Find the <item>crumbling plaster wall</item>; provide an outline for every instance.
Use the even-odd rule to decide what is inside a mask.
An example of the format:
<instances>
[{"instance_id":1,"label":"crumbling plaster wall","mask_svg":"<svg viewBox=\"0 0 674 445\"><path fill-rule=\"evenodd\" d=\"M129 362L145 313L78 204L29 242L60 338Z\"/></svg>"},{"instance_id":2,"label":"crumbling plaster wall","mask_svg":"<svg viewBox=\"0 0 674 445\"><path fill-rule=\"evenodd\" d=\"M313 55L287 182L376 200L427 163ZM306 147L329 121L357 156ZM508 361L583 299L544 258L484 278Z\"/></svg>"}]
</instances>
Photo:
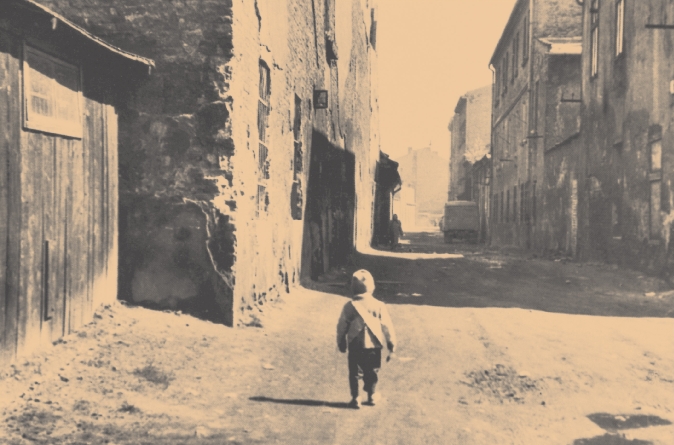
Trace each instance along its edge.
<instances>
[{"instance_id":1,"label":"crumbling plaster wall","mask_svg":"<svg viewBox=\"0 0 674 445\"><path fill-rule=\"evenodd\" d=\"M340 125L344 139L344 148L355 156L355 194L356 200L354 230L354 247L362 250L370 246L373 233L374 204L376 185L374 180L380 148L378 86L378 69L376 47L377 0L327 0L335 3L336 9L337 40L340 53L338 64L339 88L339 113Z\"/></svg>"},{"instance_id":2,"label":"crumbling plaster wall","mask_svg":"<svg viewBox=\"0 0 674 445\"><path fill-rule=\"evenodd\" d=\"M583 8L578 4L576 0L539 0L535 2L533 20L535 29L534 34L537 38L548 37L573 37L579 35L579 30L582 19Z\"/></svg>"},{"instance_id":3,"label":"crumbling plaster wall","mask_svg":"<svg viewBox=\"0 0 674 445\"><path fill-rule=\"evenodd\" d=\"M579 209L579 184L583 185L583 173L579 147L580 113L580 96L581 68L579 55L548 55L548 66L545 85L546 106L545 117L545 136L542 141L544 146L544 165L545 173L542 177L541 202L541 213L539 218L537 243L534 247L539 250L573 256L577 253L578 243Z\"/></svg>"},{"instance_id":4,"label":"crumbling plaster wall","mask_svg":"<svg viewBox=\"0 0 674 445\"><path fill-rule=\"evenodd\" d=\"M467 115L466 142L468 155L470 163L475 163L489 153L491 121L492 86L490 85L469 92L467 95L468 100L466 114ZM521 75L526 76L525 71Z\"/></svg>"},{"instance_id":5,"label":"crumbling plaster wall","mask_svg":"<svg viewBox=\"0 0 674 445\"><path fill-rule=\"evenodd\" d=\"M462 97L456 107L455 112L449 127L451 134L449 167L448 194L448 201L456 200L466 192L466 182L467 166L465 161L467 120L466 117L466 99Z\"/></svg>"},{"instance_id":6,"label":"crumbling plaster wall","mask_svg":"<svg viewBox=\"0 0 674 445\"><path fill-rule=\"evenodd\" d=\"M492 86L490 85L470 91L460 98L455 109L455 113L449 127L451 134L449 185L449 200L470 199L474 194L471 183L473 165L490 152L491 120Z\"/></svg>"},{"instance_id":7,"label":"crumbling plaster wall","mask_svg":"<svg viewBox=\"0 0 674 445\"><path fill-rule=\"evenodd\" d=\"M674 274L674 259L671 239L674 205L674 190L672 186L674 159L674 130L671 125L673 100L669 90L669 84L674 75L674 39L670 31L646 29L644 23L661 23L661 17L674 15L674 5L670 2L628 2L625 14L625 53L619 58L613 57L615 24L612 4L606 6L599 15L600 36L598 76L590 77L590 53L583 55L583 104L581 121L584 153L588 180L586 185L588 217L581 237L588 247L583 256L622 264L671 278ZM663 148L660 172L651 169L651 145L658 140ZM589 14L585 13L585 34L589 35ZM651 188L655 183L658 195L651 201ZM651 205L656 205L656 211L651 211ZM653 226L651 218L657 218Z\"/></svg>"}]
</instances>

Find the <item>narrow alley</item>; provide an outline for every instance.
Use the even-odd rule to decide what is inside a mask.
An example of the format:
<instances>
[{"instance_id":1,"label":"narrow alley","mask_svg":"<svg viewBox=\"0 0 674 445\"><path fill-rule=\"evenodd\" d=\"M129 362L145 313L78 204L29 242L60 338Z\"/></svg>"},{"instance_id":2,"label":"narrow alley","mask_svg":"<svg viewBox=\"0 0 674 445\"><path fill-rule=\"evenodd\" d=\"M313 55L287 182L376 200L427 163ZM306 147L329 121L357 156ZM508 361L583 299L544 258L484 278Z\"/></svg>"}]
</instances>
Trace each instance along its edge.
<instances>
[{"instance_id":1,"label":"narrow alley","mask_svg":"<svg viewBox=\"0 0 674 445\"><path fill-rule=\"evenodd\" d=\"M259 327L233 329L172 311L160 312L116 303L97 312L94 321L50 347L3 370L0 380L0 442L11 444L37 443L50 444L263 444L444 444L671 444L674 437L674 364L671 359L674 346L674 292L666 291L662 282L609 266L528 257L516 252L488 251L475 245L445 244L437 233L413 234L403 243L404 251L383 256L374 251L357 255L351 267L338 270L266 309ZM382 399L376 406L349 410L345 357L337 351L334 336L336 320L346 299L346 279L357 266L370 269L378 283L375 295L388 304L400 338L397 357L383 366L379 388Z\"/></svg>"}]
</instances>

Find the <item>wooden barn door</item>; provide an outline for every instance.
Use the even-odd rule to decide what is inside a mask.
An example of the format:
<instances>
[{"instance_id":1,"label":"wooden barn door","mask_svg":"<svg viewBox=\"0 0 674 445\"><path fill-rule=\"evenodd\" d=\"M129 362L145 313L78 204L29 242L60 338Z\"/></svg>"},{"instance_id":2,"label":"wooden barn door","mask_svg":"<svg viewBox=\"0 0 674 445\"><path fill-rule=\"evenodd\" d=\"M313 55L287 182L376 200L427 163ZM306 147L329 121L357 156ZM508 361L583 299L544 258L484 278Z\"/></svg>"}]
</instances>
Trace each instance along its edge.
<instances>
[{"instance_id":1,"label":"wooden barn door","mask_svg":"<svg viewBox=\"0 0 674 445\"><path fill-rule=\"evenodd\" d=\"M8 281L10 274L8 267L9 244L8 240L10 223L9 219L9 171L8 167L10 149L15 144L16 132L12 128L17 120L10 118L16 110L18 100L12 100L12 90L18 85L18 62L11 57L11 40L6 33L0 31L0 364L5 363L12 358L16 350L16 325L17 321L16 306L16 296L11 290L12 281Z\"/></svg>"},{"instance_id":2,"label":"wooden barn door","mask_svg":"<svg viewBox=\"0 0 674 445\"><path fill-rule=\"evenodd\" d=\"M65 334L65 296L68 291L68 284L65 279L68 268L67 242L69 217L67 213L69 205L68 193L70 173L67 169L70 147L75 141L36 132L25 132L22 150L22 165L23 223L21 251L21 298L19 316L19 348L28 352L38 344L53 341Z\"/></svg>"}]
</instances>

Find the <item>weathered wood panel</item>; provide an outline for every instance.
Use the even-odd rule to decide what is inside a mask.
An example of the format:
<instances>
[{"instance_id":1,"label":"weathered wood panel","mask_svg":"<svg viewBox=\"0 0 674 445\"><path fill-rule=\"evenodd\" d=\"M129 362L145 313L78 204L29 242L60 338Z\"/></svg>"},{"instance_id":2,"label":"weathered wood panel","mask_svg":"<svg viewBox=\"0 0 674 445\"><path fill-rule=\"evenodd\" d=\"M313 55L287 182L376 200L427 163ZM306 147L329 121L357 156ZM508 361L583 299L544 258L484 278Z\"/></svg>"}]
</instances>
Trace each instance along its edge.
<instances>
[{"instance_id":1,"label":"weathered wood panel","mask_svg":"<svg viewBox=\"0 0 674 445\"><path fill-rule=\"evenodd\" d=\"M50 296L53 307L51 341L54 341L65 334L67 325L66 308L66 282L65 278L67 257L66 252L66 239L67 221L66 217L67 193L69 186L69 179L67 175L68 156L70 141L56 137L54 147L54 213L55 227L54 234L56 238L53 243L51 261L51 275Z\"/></svg>"},{"instance_id":2,"label":"weathered wood panel","mask_svg":"<svg viewBox=\"0 0 674 445\"><path fill-rule=\"evenodd\" d=\"M55 138L47 137L41 144L42 172L41 177L42 199L42 249L41 266L42 280L39 284L40 290L41 307L39 316L41 324L41 343L50 342L52 337L54 305L53 307L54 269L54 246L59 236L58 229L58 224L55 218L55 149Z\"/></svg>"},{"instance_id":3,"label":"weathered wood panel","mask_svg":"<svg viewBox=\"0 0 674 445\"><path fill-rule=\"evenodd\" d=\"M9 69L9 37L4 33L0 31L0 363L4 362L9 356L13 345L6 344L9 337L7 333L7 296L5 283L7 278L7 254L8 232L9 228L8 219L9 206L7 193L8 189L8 173L7 169L10 141L10 121L9 96L11 89L11 83Z\"/></svg>"},{"instance_id":4,"label":"weathered wood panel","mask_svg":"<svg viewBox=\"0 0 674 445\"><path fill-rule=\"evenodd\" d=\"M107 185L108 195L107 199L108 217L109 224L107 232L108 240L107 238L108 253L106 261L107 273L108 280L105 287L104 301L100 302L109 304L117 299L118 277L118 235L119 231L118 222L118 173L118 115L114 107L110 105L106 105L106 116L107 158L108 162L107 179Z\"/></svg>"},{"instance_id":5,"label":"weathered wood panel","mask_svg":"<svg viewBox=\"0 0 674 445\"><path fill-rule=\"evenodd\" d=\"M21 191L21 207L22 217L19 304L19 350L26 353L33 351L40 344L41 324L42 268L43 248L42 243L43 217L42 160L43 144L50 144L50 139L41 133L24 132L22 138Z\"/></svg>"},{"instance_id":6,"label":"weathered wood panel","mask_svg":"<svg viewBox=\"0 0 674 445\"><path fill-rule=\"evenodd\" d=\"M5 289L5 333L3 350L11 357L16 356L18 345L18 300L20 284L20 245L21 219L21 184L20 179L21 153L20 146L21 142L20 123L21 112L19 91L20 85L20 41L4 33L3 38L3 46L8 50L5 60L5 69L8 81L7 97L8 111L8 126L6 135L8 142L7 150L8 159L7 182L8 210L7 263Z\"/></svg>"},{"instance_id":7,"label":"weathered wood panel","mask_svg":"<svg viewBox=\"0 0 674 445\"><path fill-rule=\"evenodd\" d=\"M101 284L104 279L104 259L106 248L104 244L104 234L107 229L104 215L105 211L104 168L104 162L103 158L106 140L104 136L103 105L99 103L94 103L94 107L92 131L92 141L96 141L92 148L93 161L91 166L92 170L92 188L94 192L93 208L91 214L93 221L93 236L94 242L93 257L94 271L93 284L97 294L101 293Z\"/></svg>"},{"instance_id":8,"label":"weathered wood panel","mask_svg":"<svg viewBox=\"0 0 674 445\"><path fill-rule=\"evenodd\" d=\"M85 317L87 301L87 268L88 264L87 239L87 215L86 211L88 207L85 197L85 191L84 172L86 167L84 164L83 141L73 140L70 145L69 169L71 184L69 192L70 198L68 237L68 242L66 250L69 261L68 273L70 286L68 294L68 300L71 315L70 324L70 331L77 329L85 323Z\"/></svg>"},{"instance_id":9,"label":"weathered wood panel","mask_svg":"<svg viewBox=\"0 0 674 445\"><path fill-rule=\"evenodd\" d=\"M95 191L93 188L92 159L95 157L92 151L96 144L96 137L93 128L95 124L95 118L93 114L95 107L91 100L85 98L84 105L84 113L85 127L82 141L83 169L83 204L85 208L84 219L83 223L86 227L85 237L86 261L86 275L85 292L82 302L82 316L86 318L90 311L93 288L94 266L93 262L95 249L94 230L94 219L91 214L94 209Z\"/></svg>"},{"instance_id":10,"label":"weathered wood panel","mask_svg":"<svg viewBox=\"0 0 674 445\"><path fill-rule=\"evenodd\" d=\"M101 97L85 99L84 135L82 140L23 129L21 102L21 39L0 31L0 364L29 353L39 346L55 340L91 321L93 311L101 304L110 303L116 299L117 279L118 169L117 141L118 133L116 109Z\"/></svg>"}]
</instances>

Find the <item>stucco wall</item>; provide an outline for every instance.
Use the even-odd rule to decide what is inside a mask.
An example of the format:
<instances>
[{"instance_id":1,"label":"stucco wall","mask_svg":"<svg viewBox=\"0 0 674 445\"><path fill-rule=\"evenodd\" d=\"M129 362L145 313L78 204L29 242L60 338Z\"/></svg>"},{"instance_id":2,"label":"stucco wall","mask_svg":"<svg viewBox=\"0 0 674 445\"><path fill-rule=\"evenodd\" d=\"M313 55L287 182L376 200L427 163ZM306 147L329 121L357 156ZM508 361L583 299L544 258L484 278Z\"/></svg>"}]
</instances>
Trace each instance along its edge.
<instances>
[{"instance_id":1,"label":"stucco wall","mask_svg":"<svg viewBox=\"0 0 674 445\"><path fill-rule=\"evenodd\" d=\"M583 67L583 92L582 131L585 161L587 165L587 200L588 218L585 229L581 234L583 242L588 246L584 256L620 263L669 277L673 275L671 239L674 203L672 180L674 134L671 123L673 99L668 87L673 72L674 38L670 31L647 29L644 23L660 23L662 17L674 15L674 6L669 2L626 2L625 21L625 47L623 55L616 59L614 45L615 13L613 4L604 4L599 14L600 39L598 76L591 78L589 48L590 12L586 9ZM651 147L659 142L662 148L661 169L656 171L651 165Z\"/></svg>"}]
</instances>

